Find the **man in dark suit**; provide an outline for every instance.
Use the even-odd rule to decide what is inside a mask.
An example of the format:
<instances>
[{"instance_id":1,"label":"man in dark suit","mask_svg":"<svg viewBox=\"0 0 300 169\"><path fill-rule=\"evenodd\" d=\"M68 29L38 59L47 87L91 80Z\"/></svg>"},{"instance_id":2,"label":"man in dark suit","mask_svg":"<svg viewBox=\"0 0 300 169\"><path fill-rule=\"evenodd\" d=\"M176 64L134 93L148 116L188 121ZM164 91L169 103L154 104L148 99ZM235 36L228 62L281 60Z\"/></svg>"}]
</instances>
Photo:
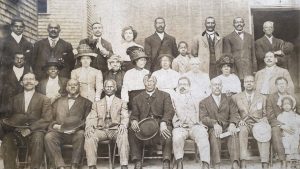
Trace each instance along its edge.
<instances>
[{"instance_id":1,"label":"man in dark suit","mask_svg":"<svg viewBox=\"0 0 300 169\"><path fill-rule=\"evenodd\" d=\"M146 38L145 41L144 47L146 55L150 57L149 63L148 61L146 67L146 68L153 72L160 69L160 62L157 57L161 54L169 54L173 56L173 57L177 57L179 53L177 48L176 41L175 37L171 36L166 33L165 32L166 23L165 25L165 19L161 17L159 17L155 19L154 26L156 30L156 32L152 35Z\"/></svg>"},{"instance_id":2,"label":"man in dark suit","mask_svg":"<svg viewBox=\"0 0 300 169\"><path fill-rule=\"evenodd\" d=\"M2 59L1 61L3 66L9 67L13 65L14 55L16 51L19 51L24 54L26 62L30 65L31 65L31 58L33 47L33 46L29 41L24 38L23 34L25 27L24 21L20 18L14 18L11 23L11 34L6 37L3 44L2 55Z\"/></svg>"},{"instance_id":3,"label":"man in dark suit","mask_svg":"<svg viewBox=\"0 0 300 169\"><path fill-rule=\"evenodd\" d=\"M44 133L48 126L50 121L51 113L51 109L50 100L45 96L37 92L35 92L35 88L38 83L35 78L35 75L32 73L28 73L23 76L22 83L21 83L24 88L24 92L17 95L13 97L10 101L7 117L11 117L17 115L25 115L32 118L36 120L30 124L28 128L16 128L8 127L2 124L1 125L1 134L5 133L2 144L3 154L5 154L4 159L4 168L9 169L13 169L17 168L16 164L16 160L18 149L17 145L18 145L27 141L29 151L29 155L31 158L31 169L39 169L41 165L43 160L44 150Z\"/></svg>"},{"instance_id":4,"label":"man in dark suit","mask_svg":"<svg viewBox=\"0 0 300 169\"><path fill-rule=\"evenodd\" d=\"M103 26L101 23L97 22L96 22L92 24L92 37L91 37L81 40L79 44L88 44L95 53L97 53L97 58L92 61L91 66L97 69L102 71L102 73L104 73L108 71L107 59L113 54L112 46L111 43L106 40L102 38L103 30Z\"/></svg>"},{"instance_id":5,"label":"man in dark suit","mask_svg":"<svg viewBox=\"0 0 300 169\"><path fill-rule=\"evenodd\" d=\"M47 62L50 57L54 57L64 62L64 68L60 71L59 75L66 78L69 78L71 70L73 70L75 63L75 62L72 45L59 37L59 34L61 30L59 24L55 23L49 23L48 26L47 30L49 34L50 35L46 38L41 40L35 43L33 51L33 56L32 66L33 70L37 76L37 79L40 80L47 77L46 72L43 71L42 68Z\"/></svg>"},{"instance_id":6,"label":"man in dark suit","mask_svg":"<svg viewBox=\"0 0 300 169\"><path fill-rule=\"evenodd\" d=\"M13 66L10 66L9 69L5 70L3 74L4 74L2 84L3 82L3 86L1 94L1 99L0 110L1 116L5 116L6 111L7 113L9 99L14 96L22 92L23 92L23 87L21 84L22 79L24 75L25 74L31 71L31 70L30 66L26 63L25 58L25 57L22 53L18 52L14 54L14 62Z\"/></svg>"},{"instance_id":7,"label":"man in dark suit","mask_svg":"<svg viewBox=\"0 0 300 169\"><path fill-rule=\"evenodd\" d=\"M148 142L150 142L155 145L160 143L162 144L163 160L163 169L170 169L170 164L172 149L172 135L171 137L172 129L172 120L175 112L172 103L171 99L169 94L159 90L156 87L157 80L154 76L146 75L143 80L146 90L134 97L132 107L132 113L130 117L131 130L129 130L129 143L132 155L131 156L133 161L135 161L135 169L142 169L142 156L143 142L136 137L135 133L140 131L139 125L139 121L140 121L146 118L153 117L158 123L160 127L160 131Z\"/></svg>"},{"instance_id":8,"label":"man in dark suit","mask_svg":"<svg viewBox=\"0 0 300 169\"><path fill-rule=\"evenodd\" d=\"M265 34L264 36L257 40L256 40L255 44L255 48L256 56L258 64L258 70L260 70L264 68L265 67L264 58L266 53L271 51L272 52L278 57L278 66L288 69L286 68L288 67L283 65L287 65L287 59L285 55L284 54L283 48L284 46L284 41L273 36L274 28L274 23L271 21L265 21L263 25L263 31Z\"/></svg>"},{"instance_id":9,"label":"man in dark suit","mask_svg":"<svg viewBox=\"0 0 300 169\"><path fill-rule=\"evenodd\" d=\"M48 78L42 79L37 87L37 91L47 96L51 100L51 104L55 102L56 100L62 96L66 95L66 86L68 79L63 77L61 77L58 75L60 70L63 68L62 64L55 58L50 58L46 64L45 66L44 64L43 70L47 72Z\"/></svg>"},{"instance_id":10,"label":"man in dark suit","mask_svg":"<svg viewBox=\"0 0 300 169\"><path fill-rule=\"evenodd\" d=\"M243 80L245 76L249 75L253 75L253 73L257 71L257 63L255 55L255 50L253 36L248 33L246 33L243 29L245 25L244 20L243 18L239 17L238 17L233 20L233 25L235 29L233 32L223 38L223 53L228 53L232 54L234 61L234 70L237 75L240 79L243 85Z\"/></svg>"},{"instance_id":11,"label":"man in dark suit","mask_svg":"<svg viewBox=\"0 0 300 169\"><path fill-rule=\"evenodd\" d=\"M86 118L91 110L92 102L87 99L80 96L79 93L79 89L80 85L78 81L74 79L70 79L67 83L66 91L67 90L69 96L61 97L55 102L52 107L52 122L49 126L49 130L45 137L45 148L47 153L52 161L54 161L56 167L60 169L64 169L65 163L62 156L61 145L66 144L72 144L73 148L72 157L72 169L78 169L82 157L84 145L84 127L80 127L71 131L67 133L65 132L61 132L62 124L68 119L76 117L81 121L85 121Z\"/></svg>"},{"instance_id":12,"label":"man in dark suit","mask_svg":"<svg viewBox=\"0 0 300 169\"><path fill-rule=\"evenodd\" d=\"M212 94L200 102L199 110L202 123L208 127L209 136L211 151L211 159L214 169L220 169L220 165L221 159L220 160L221 150L221 141L220 134L227 130L230 134L227 141L227 144L233 169L239 169L239 141L236 135L237 130L236 129L236 125L238 124L239 120L238 108L231 98L225 95L227 94L221 94L222 88L222 82L219 78L215 78L211 80L211 84Z\"/></svg>"}]
</instances>

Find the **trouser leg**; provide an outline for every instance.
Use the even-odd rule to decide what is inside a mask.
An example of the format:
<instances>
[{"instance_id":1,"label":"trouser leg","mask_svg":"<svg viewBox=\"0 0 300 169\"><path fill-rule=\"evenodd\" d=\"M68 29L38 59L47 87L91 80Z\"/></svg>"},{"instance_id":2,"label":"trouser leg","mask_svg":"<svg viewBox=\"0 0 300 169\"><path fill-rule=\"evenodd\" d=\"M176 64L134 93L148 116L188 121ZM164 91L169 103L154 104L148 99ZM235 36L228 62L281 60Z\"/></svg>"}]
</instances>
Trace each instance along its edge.
<instances>
[{"instance_id":1,"label":"trouser leg","mask_svg":"<svg viewBox=\"0 0 300 169\"><path fill-rule=\"evenodd\" d=\"M209 164L210 162L210 145L208 137L207 129L203 126L199 125L196 125L191 128L191 136L195 141L197 145L200 154L200 158L202 162L203 161Z\"/></svg>"},{"instance_id":2,"label":"trouser leg","mask_svg":"<svg viewBox=\"0 0 300 169\"><path fill-rule=\"evenodd\" d=\"M163 160L171 160L172 154L172 135L171 137L166 139L160 134L159 137L160 135L160 139L162 146L163 156ZM172 133L172 128L171 126L167 126L168 130Z\"/></svg>"},{"instance_id":3,"label":"trouser leg","mask_svg":"<svg viewBox=\"0 0 300 169\"><path fill-rule=\"evenodd\" d=\"M9 133L4 136L2 144L3 155L3 159L4 167L6 169L16 169L16 160L18 148L17 146L17 142L16 140L17 138L14 133Z\"/></svg>"},{"instance_id":4,"label":"trouser leg","mask_svg":"<svg viewBox=\"0 0 300 169\"><path fill-rule=\"evenodd\" d=\"M280 160L283 161L285 161L286 160L284 147L282 141L282 135L280 127L279 127L275 126L277 127L272 127L272 144L275 151L278 155Z\"/></svg>"},{"instance_id":5,"label":"trouser leg","mask_svg":"<svg viewBox=\"0 0 300 169\"><path fill-rule=\"evenodd\" d=\"M230 158L232 162L237 161L239 161L239 156L240 158L239 151L240 153L239 146L239 141L238 136L229 136L227 142L228 149L230 156Z\"/></svg>"},{"instance_id":6,"label":"trouser leg","mask_svg":"<svg viewBox=\"0 0 300 169\"><path fill-rule=\"evenodd\" d=\"M240 131L239 134L240 150L240 159L243 160L248 160L248 152L247 154L248 140L249 131L247 127L248 126L241 126L239 127Z\"/></svg>"},{"instance_id":7,"label":"trouser leg","mask_svg":"<svg viewBox=\"0 0 300 169\"><path fill-rule=\"evenodd\" d=\"M42 163L44 155L44 132L33 132L30 137L29 143L28 144L29 152L30 152L29 154L31 158L31 168L35 169L39 169Z\"/></svg>"},{"instance_id":8,"label":"trouser leg","mask_svg":"<svg viewBox=\"0 0 300 169\"><path fill-rule=\"evenodd\" d=\"M118 134L116 138L116 142L117 144L120 157L120 163L121 167L123 165L128 165L129 153L130 148L129 147L128 136L128 132L126 129L122 134ZM114 131L117 132L117 131L118 130Z\"/></svg>"},{"instance_id":9,"label":"trouser leg","mask_svg":"<svg viewBox=\"0 0 300 169\"><path fill-rule=\"evenodd\" d=\"M75 133L71 135L72 137L72 163L77 164L79 164L81 160L84 147L84 130L79 130L75 132Z\"/></svg>"},{"instance_id":10,"label":"trouser leg","mask_svg":"<svg viewBox=\"0 0 300 169\"><path fill-rule=\"evenodd\" d=\"M262 164L263 162L265 163L269 163L269 156L270 146L270 142L259 142L257 141L259 151Z\"/></svg>"},{"instance_id":11,"label":"trouser leg","mask_svg":"<svg viewBox=\"0 0 300 169\"><path fill-rule=\"evenodd\" d=\"M181 158L183 158L184 154L184 148L185 140L187 139L188 135L188 131L186 129L178 127L179 128L174 128L172 132L173 138L172 137L173 146L173 150L176 161L177 160Z\"/></svg>"},{"instance_id":12,"label":"trouser leg","mask_svg":"<svg viewBox=\"0 0 300 169\"><path fill-rule=\"evenodd\" d=\"M210 129L209 130L209 136L210 144L211 156L211 160L213 165L218 164L221 162L220 155L221 147L221 143L220 139L215 136L214 129L212 128Z\"/></svg>"},{"instance_id":13,"label":"trouser leg","mask_svg":"<svg viewBox=\"0 0 300 169\"><path fill-rule=\"evenodd\" d=\"M128 129L128 139L130 147L131 154L132 160L141 160L142 156L143 142L136 137L134 131L130 129L129 131Z\"/></svg>"},{"instance_id":14,"label":"trouser leg","mask_svg":"<svg viewBox=\"0 0 300 169\"><path fill-rule=\"evenodd\" d=\"M63 134L53 131L49 132L45 135L45 147L46 151L50 158L52 158L54 162L56 167L66 166L65 165L62 155L61 151L61 147L63 138Z\"/></svg>"}]
</instances>

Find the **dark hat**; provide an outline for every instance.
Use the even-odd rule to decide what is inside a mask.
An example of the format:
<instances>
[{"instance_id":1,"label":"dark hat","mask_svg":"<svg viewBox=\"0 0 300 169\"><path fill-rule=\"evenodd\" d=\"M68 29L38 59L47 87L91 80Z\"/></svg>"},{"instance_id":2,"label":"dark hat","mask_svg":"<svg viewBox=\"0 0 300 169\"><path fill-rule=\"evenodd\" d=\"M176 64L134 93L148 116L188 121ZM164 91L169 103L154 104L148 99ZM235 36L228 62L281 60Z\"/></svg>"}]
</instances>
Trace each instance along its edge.
<instances>
[{"instance_id":1,"label":"dark hat","mask_svg":"<svg viewBox=\"0 0 300 169\"><path fill-rule=\"evenodd\" d=\"M161 61L162 58L166 56L167 57L169 58L171 62L173 61L174 57L170 54L161 54L158 56L158 60Z\"/></svg>"},{"instance_id":2,"label":"dark hat","mask_svg":"<svg viewBox=\"0 0 300 169\"><path fill-rule=\"evenodd\" d=\"M90 56L91 58L96 57L97 57L97 53L94 52L89 45L85 44L80 44L77 49L78 54L76 55L76 59L79 59L83 56Z\"/></svg>"},{"instance_id":3,"label":"dark hat","mask_svg":"<svg viewBox=\"0 0 300 169\"><path fill-rule=\"evenodd\" d=\"M135 134L138 139L143 140L148 140L154 137L157 133L159 129L159 126L156 120L152 118L146 118L142 120L139 123L139 125L140 131Z\"/></svg>"},{"instance_id":4,"label":"dark hat","mask_svg":"<svg viewBox=\"0 0 300 169\"><path fill-rule=\"evenodd\" d=\"M232 57L232 55L228 54L223 54L221 58L217 61L217 64L220 65L218 66L222 68L223 65L229 65L231 68L233 65L234 61Z\"/></svg>"},{"instance_id":5,"label":"dark hat","mask_svg":"<svg viewBox=\"0 0 300 169\"><path fill-rule=\"evenodd\" d=\"M16 114L14 115L9 118L7 118L3 119L3 123L9 126L19 128L29 128L31 124L37 120L38 120L38 119L27 114Z\"/></svg>"},{"instance_id":6,"label":"dark hat","mask_svg":"<svg viewBox=\"0 0 300 169\"><path fill-rule=\"evenodd\" d=\"M63 59L61 58L58 59L54 57L50 57L47 62L42 68L43 70L47 70L47 68L51 66L56 66L60 71L63 67Z\"/></svg>"},{"instance_id":7,"label":"dark hat","mask_svg":"<svg viewBox=\"0 0 300 169\"><path fill-rule=\"evenodd\" d=\"M57 132L61 132L63 133L68 131L75 130L84 125L86 123L83 120L76 116L69 116L71 117L67 117L63 122L61 125L61 127L59 131Z\"/></svg>"},{"instance_id":8,"label":"dark hat","mask_svg":"<svg viewBox=\"0 0 300 169\"><path fill-rule=\"evenodd\" d=\"M148 57L145 53L143 48L138 46L132 46L128 48L126 52L130 57L131 61L134 61L141 58L145 58L148 59Z\"/></svg>"}]
</instances>

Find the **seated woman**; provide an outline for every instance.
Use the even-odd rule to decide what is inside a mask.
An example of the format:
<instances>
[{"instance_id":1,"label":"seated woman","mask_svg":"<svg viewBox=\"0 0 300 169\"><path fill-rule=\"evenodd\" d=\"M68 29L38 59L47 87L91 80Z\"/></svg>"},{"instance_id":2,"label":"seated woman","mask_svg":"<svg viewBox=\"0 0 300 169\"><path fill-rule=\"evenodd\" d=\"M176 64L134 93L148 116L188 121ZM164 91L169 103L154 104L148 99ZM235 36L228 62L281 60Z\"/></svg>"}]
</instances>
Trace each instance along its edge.
<instances>
[{"instance_id":1,"label":"seated woman","mask_svg":"<svg viewBox=\"0 0 300 169\"><path fill-rule=\"evenodd\" d=\"M171 69L172 59L173 61L173 56L172 56L168 54L162 54L158 56L159 61L160 59L161 69L154 72L153 73L153 77L154 75L157 79L157 88L162 91L164 91L168 93L172 96L175 91L174 89L177 87L178 79L179 81L180 74L174 70Z\"/></svg>"},{"instance_id":2,"label":"seated woman","mask_svg":"<svg viewBox=\"0 0 300 169\"><path fill-rule=\"evenodd\" d=\"M233 60L230 54L223 54L223 56L218 60L218 64L221 70L222 74L217 77L220 79L221 79L223 87L221 92L227 94L227 96L232 96L233 94L240 93L242 89L241 88L241 84L240 80L236 74L230 72L233 66Z\"/></svg>"},{"instance_id":3,"label":"seated woman","mask_svg":"<svg viewBox=\"0 0 300 169\"><path fill-rule=\"evenodd\" d=\"M103 79L102 72L90 66L91 63L93 58L97 57L97 54L93 52L91 48L87 45L85 44L81 44L78 48L78 53L75 57L80 61L81 65L82 66L76 69L71 72L71 78L74 79L78 80L80 83L80 95L83 97L88 99L93 102L96 101L100 100L101 95L103 88Z\"/></svg>"}]
</instances>

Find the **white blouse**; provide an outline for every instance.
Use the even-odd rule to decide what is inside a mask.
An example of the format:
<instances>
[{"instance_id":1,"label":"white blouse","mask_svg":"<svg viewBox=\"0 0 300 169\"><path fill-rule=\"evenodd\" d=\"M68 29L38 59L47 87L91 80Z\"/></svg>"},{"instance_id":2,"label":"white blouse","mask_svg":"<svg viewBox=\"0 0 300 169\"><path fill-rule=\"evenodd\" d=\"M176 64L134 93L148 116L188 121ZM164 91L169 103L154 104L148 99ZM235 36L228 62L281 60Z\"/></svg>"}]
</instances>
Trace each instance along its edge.
<instances>
[{"instance_id":1,"label":"white blouse","mask_svg":"<svg viewBox=\"0 0 300 169\"><path fill-rule=\"evenodd\" d=\"M170 69L166 70L165 69L161 69L156 71L153 74L151 74L157 78L157 85L156 85L158 89L166 92L170 94L171 95L176 91L174 90L177 86L179 78L180 78L180 74L174 70Z\"/></svg>"},{"instance_id":2,"label":"white blouse","mask_svg":"<svg viewBox=\"0 0 300 169\"><path fill-rule=\"evenodd\" d=\"M233 74L228 75L230 76L219 75L217 78L221 79L222 83L222 93L227 93L227 91L234 93L240 93L241 91L241 84L240 80L237 75Z\"/></svg>"}]
</instances>

